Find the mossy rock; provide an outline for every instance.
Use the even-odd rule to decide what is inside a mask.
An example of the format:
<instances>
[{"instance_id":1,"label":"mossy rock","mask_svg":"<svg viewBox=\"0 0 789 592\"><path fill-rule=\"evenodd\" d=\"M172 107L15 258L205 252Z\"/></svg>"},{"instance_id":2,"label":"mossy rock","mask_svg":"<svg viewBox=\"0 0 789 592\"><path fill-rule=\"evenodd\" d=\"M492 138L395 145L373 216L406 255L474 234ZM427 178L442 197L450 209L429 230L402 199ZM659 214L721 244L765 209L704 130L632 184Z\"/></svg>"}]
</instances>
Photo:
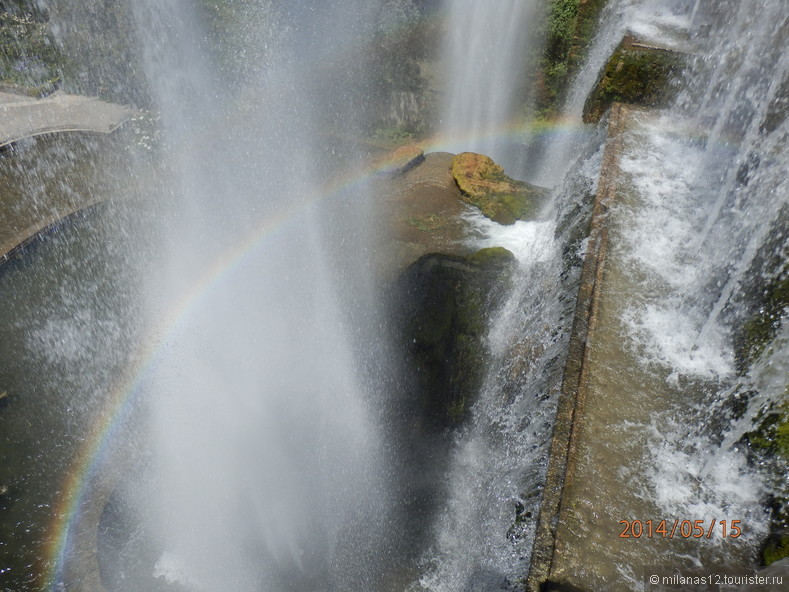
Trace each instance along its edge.
<instances>
[{"instance_id":1,"label":"mossy rock","mask_svg":"<svg viewBox=\"0 0 789 592\"><path fill-rule=\"evenodd\" d=\"M487 156L475 153L466 152L456 155L452 162L452 175L462 195L463 200L479 208L483 215L501 224L512 224L518 220L531 219L535 217L546 194L546 190L509 177L504 173L504 169Z\"/></svg>"},{"instance_id":2,"label":"mossy rock","mask_svg":"<svg viewBox=\"0 0 789 592\"><path fill-rule=\"evenodd\" d=\"M485 265L508 266L514 263L516 259L512 252L502 247L490 247L481 249L465 258L470 262L477 265Z\"/></svg>"},{"instance_id":3,"label":"mossy rock","mask_svg":"<svg viewBox=\"0 0 789 592\"><path fill-rule=\"evenodd\" d=\"M786 468L789 462L789 386L787 386L782 405L770 408L762 416L757 428L743 436L743 440L750 448L752 461L771 467L772 475L780 494L772 498L769 506L771 510L770 533L762 552L764 564L768 565L789 556L789 537L786 533L789 526L789 503L786 498L789 492L786 488Z\"/></svg>"},{"instance_id":4,"label":"mossy rock","mask_svg":"<svg viewBox=\"0 0 789 592\"><path fill-rule=\"evenodd\" d=\"M784 403L779 407L773 408L764 413L757 429L747 433L743 438L756 453L764 457L780 456L784 461L789 462L789 390L786 391Z\"/></svg>"},{"instance_id":5,"label":"mossy rock","mask_svg":"<svg viewBox=\"0 0 789 592\"><path fill-rule=\"evenodd\" d=\"M764 291L758 310L743 325L743 339L738 351L738 365L742 373L761 355L769 341L773 339L782 320L785 310L789 305L789 265L785 264L782 276L770 282Z\"/></svg>"},{"instance_id":6,"label":"mossy rock","mask_svg":"<svg viewBox=\"0 0 789 592\"><path fill-rule=\"evenodd\" d=\"M685 59L682 54L664 49L645 46L636 42L630 37L626 37L609 59L597 84L584 105L583 120L587 123L597 123L614 102L653 107L661 107L667 105L674 95L678 86L677 82L684 68Z\"/></svg>"},{"instance_id":7,"label":"mossy rock","mask_svg":"<svg viewBox=\"0 0 789 592\"><path fill-rule=\"evenodd\" d=\"M789 536L785 535L775 540L770 540L765 547L763 554L764 565L768 566L777 561L789 557Z\"/></svg>"},{"instance_id":8,"label":"mossy rock","mask_svg":"<svg viewBox=\"0 0 789 592\"><path fill-rule=\"evenodd\" d=\"M463 422L480 389L487 362L487 350L485 342L488 320L506 292L515 257L505 249L496 247L484 249L466 256L431 253L422 256L405 271L399 280L395 292L398 301L396 325L400 330L402 348L413 383L413 392L409 398L410 414L422 424L436 431L456 427Z\"/></svg>"}]
</instances>

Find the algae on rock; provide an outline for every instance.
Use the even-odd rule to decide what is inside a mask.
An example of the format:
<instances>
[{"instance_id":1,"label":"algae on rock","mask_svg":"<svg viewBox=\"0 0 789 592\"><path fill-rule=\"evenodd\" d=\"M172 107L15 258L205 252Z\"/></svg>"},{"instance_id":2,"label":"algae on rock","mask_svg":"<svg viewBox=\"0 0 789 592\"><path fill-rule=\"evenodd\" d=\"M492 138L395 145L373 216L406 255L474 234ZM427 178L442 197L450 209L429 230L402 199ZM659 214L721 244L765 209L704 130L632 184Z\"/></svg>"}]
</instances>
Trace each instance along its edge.
<instances>
[{"instance_id":1,"label":"algae on rock","mask_svg":"<svg viewBox=\"0 0 789 592\"><path fill-rule=\"evenodd\" d=\"M786 472L789 467L789 382L786 382L782 398L773 402L761 411L754 429L743 436L742 441L748 447L752 461L763 467L776 485L776 492L771 498L769 506L771 512L770 533L763 549L762 559L766 565L789 556L789 489L786 480ZM743 323L737 349L738 370L744 377L765 356L770 354L789 310L789 261L785 250L766 264L766 273L758 274L760 278L773 276L771 280L760 284L755 290L758 294L754 313ZM785 236L786 228L777 235Z\"/></svg>"},{"instance_id":2,"label":"algae on rock","mask_svg":"<svg viewBox=\"0 0 789 592\"><path fill-rule=\"evenodd\" d=\"M479 208L483 215L501 224L512 224L518 220L535 218L547 190L511 178L506 175L503 168L488 157L477 153L466 152L456 155L452 162L452 175L466 202Z\"/></svg>"},{"instance_id":3,"label":"algae on rock","mask_svg":"<svg viewBox=\"0 0 789 592\"><path fill-rule=\"evenodd\" d=\"M667 105L678 87L678 80L684 66L684 57L680 53L660 48L646 46L638 43L630 36L626 36L609 59L597 84L585 102L582 119L586 123L597 123L614 102L618 102L651 107L659 107Z\"/></svg>"}]
</instances>

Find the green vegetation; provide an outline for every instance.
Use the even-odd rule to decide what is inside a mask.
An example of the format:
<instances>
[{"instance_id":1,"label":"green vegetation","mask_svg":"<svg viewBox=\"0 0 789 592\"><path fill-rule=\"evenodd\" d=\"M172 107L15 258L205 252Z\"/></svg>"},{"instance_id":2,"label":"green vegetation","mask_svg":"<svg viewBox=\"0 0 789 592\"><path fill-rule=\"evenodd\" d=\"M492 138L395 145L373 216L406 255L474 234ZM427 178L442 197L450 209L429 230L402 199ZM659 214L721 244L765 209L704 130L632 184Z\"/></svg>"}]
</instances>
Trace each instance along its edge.
<instances>
[{"instance_id":1,"label":"green vegetation","mask_svg":"<svg viewBox=\"0 0 789 592\"><path fill-rule=\"evenodd\" d=\"M782 406L772 408L763 413L758 428L744 436L744 440L749 444L751 448L762 456L772 457L777 456L789 463L789 389L785 394L785 401Z\"/></svg>"},{"instance_id":2,"label":"green vegetation","mask_svg":"<svg viewBox=\"0 0 789 592\"><path fill-rule=\"evenodd\" d=\"M601 12L607 0L552 0L548 4L548 12L545 18L545 50L539 64L536 82L535 113L538 119L549 119L557 115L565 98L570 82L582 64Z\"/></svg>"},{"instance_id":3,"label":"green vegetation","mask_svg":"<svg viewBox=\"0 0 789 592\"><path fill-rule=\"evenodd\" d=\"M407 144L413 141L415 136L414 132L398 127L380 127L375 129L373 133L373 139L388 146L398 146Z\"/></svg>"},{"instance_id":4,"label":"green vegetation","mask_svg":"<svg viewBox=\"0 0 789 592\"><path fill-rule=\"evenodd\" d=\"M757 312L746 321L743 327L744 341L738 352L738 364L741 371L750 366L761 354L766 346L774 337L787 307L789 307L789 264L786 264L781 275L769 283L763 293L763 297L759 303Z\"/></svg>"},{"instance_id":5,"label":"green vegetation","mask_svg":"<svg viewBox=\"0 0 789 592\"><path fill-rule=\"evenodd\" d=\"M752 461L766 468L767 473L774 481L776 490L781 493L773 498L770 505L772 513L770 534L763 550L763 560L766 566L789 555L789 490L786 483L786 475L789 468L789 383L787 383L781 400L765 409L759 415L755 429L745 434L741 441L748 446ZM760 277L773 277L763 288L758 288L754 312L743 324L737 352L738 371L745 376L774 340L789 308L789 264L784 250L782 255L778 255L766 265L767 272ZM777 236L785 236L783 232L778 232Z\"/></svg>"},{"instance_id":6,"label":"green vegetation","mask_svg":"<svg viewBox=\"0 0 789 592\"><path fill-rule=\"evenodd\" d=\"M0 82L23 88L29 95L38 96L50 93L61 79L65 65L65 60L52 39L45 14L19 2L10 5L0 13Z\"/></svg>"},{"instance_id":7,"label":"green vegetation","mask_svg":"<svg viewBox=\"0 0 789 592\"><path fill-rule=\"evenodd\" d=\"M763 557L765 565L769 565L781 559L789 557L789 535L786 535L777 540L773 540L769 541L763 553Z\"/></svg>"},{"instance_id":8,"label":"green vegetation","mask_svg":"<svg viewBox=\"0 0 789 592\"><path fill-rule=\"evenodd\" d=\"M636 47L631 45L626 39L617 49L608 61L602 77L584 105L584 121L597 123L613 102L619 102L653 107L665 105L672 96L675 87L671 84L683 67L683 60L680 55L669 51Z\"/></svg>"}]
</instances>

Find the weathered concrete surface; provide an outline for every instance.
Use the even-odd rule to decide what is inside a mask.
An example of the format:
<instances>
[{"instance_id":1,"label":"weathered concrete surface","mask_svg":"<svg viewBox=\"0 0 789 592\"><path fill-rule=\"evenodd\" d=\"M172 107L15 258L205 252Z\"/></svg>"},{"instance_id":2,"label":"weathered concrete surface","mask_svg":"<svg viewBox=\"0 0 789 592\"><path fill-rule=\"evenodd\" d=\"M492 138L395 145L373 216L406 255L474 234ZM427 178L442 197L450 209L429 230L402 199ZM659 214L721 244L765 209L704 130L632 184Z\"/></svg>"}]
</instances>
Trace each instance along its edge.
<instances>
[{"instance_id":1,"label":"weathered concrete surface","mask_svg":"<svg viewBox=\"0 0 789 592\"><path fill-rule=\"evenodd\" d=\"M0 92L0 148L30 137L69 132L84 132L109 135L135 114L130 108L85 97L60 94L41 99ZM75 191L64 191L58 188L58 175L40 175L44 191L33 199L18 186L25 180L11 167L12 173L6 171L0 179L0 265L19 247L56 222L94 205L106 198L106 193L86 184ZM75 174L80 159L75 157L74 162L54 163L53 167L62 167L57 173L62 176L92 176ZM110 158L100 150L92 151L77 148L75 154L89 160ZM12 160L18 156L8 155Z\"/></svg>"},{"instance_id":2,"label":"weathered concrete surface","mask_svg":"<svg viewBox=\"0 0 789 592\"><path fill-rule=\"evenodd\" d=\"M621 521L653 521L656 530L661 520L695 521L705 516L667 516L645 484L644 471L649 471L654 458L647 427L668 410L696 395L693 386L669 380L668 371L644 368L628 337L627 311L634 304L661 298L660 289L647 282L629 262L627 232L634 213L651 205L634 189L630 177L619 168L622 157L640 149L639 130L660 115L617 104L613 106L593 217L590 241L585 261L549 461L547 477L526 591L629 592L640 588L645 567L670 565L674 569L688 569L697 565L720 565L721 551L715 542L689 537L645 536L623 538ZM726 541L727 568L749 568L756 557L749 545Z\"/></svg>"},{"instance_id":3,"label":"weathered concrete surface","mask_svg":"<svg viewBox=\"0 0 789 592\"><path fill-rule=\"evenodd\" d=\"M110 133L133 116L134 112L127 107L82 96L56 93L44 99L38 99L7 93L0 93L0 147L26 138L44 134L75 131L102 133Z\"/></svg>"},{"instance_id":4,"label":"weathered concrete surface","mask_svg":"<svg viewBox=\"0 0 789 592\"><path fill-rule=\"evenodd\" d=\"M595 311L599 297L599 284L602 274L608 238L604 221L609 202L615 195L615 163L620 153L624 106L620 104L614 104L610 115L607 141L601 167L602 171L594 206L591 231L583 268L572 332L552 440L549 462L527 585L528 592L538 592L542 583L548 580L554 567L557 531L560 526L557 522L564 497L564 488L572 468L586 390L585 386L589 371L587 347L596 318Z\"/></svg>"}]
</instances>

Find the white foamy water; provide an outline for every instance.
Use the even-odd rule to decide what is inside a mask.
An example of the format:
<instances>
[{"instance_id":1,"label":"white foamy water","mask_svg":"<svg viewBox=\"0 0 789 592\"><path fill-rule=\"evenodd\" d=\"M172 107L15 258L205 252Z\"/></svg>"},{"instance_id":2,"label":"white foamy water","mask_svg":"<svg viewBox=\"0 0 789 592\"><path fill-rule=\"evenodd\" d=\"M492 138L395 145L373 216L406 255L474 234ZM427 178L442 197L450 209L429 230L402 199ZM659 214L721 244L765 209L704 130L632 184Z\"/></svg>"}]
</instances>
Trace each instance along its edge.
<instances>
[{"instance_id":1,"label":"white foamy water","mask_svg":"<svg viewBox=\"0 0 789 592\"><path fill-rule=\"evenodd\" d=\"M632 426L631 433L640 434L645 455L624 472L638 484L645 499L649 499L667 516L689 516L706 522L739 520L743 531L736 548L755 554L768 532L769 515L764 502L776 485L768 473L754 468L740 442L743 435L754 428L759 414L786 396L786 343L779 336L744 377L736 375L732 318L736 319L742 292L786 201L786 159L762 156L774 146L777 138L745 133L742 144L722 143L720 135L732 121L701 131L675 112L656 118L645 118L629 130L620 164L625 180L623 191L635 196L633 208L628 199L613 208L624 221L619 248L636 283L635 295L623 316L631 345L644 368L657 377L664 376L675 399L666 401L666 408L647 425ZM721 536L699 540L699 565L705 548L714 548L711 556L725 562L731 548ZM746 414L733 415L729 406L738 396L749 402ZM724 104L724 119L732 110L744 108L733 100ZM746 130L764 117L756 111ZM765 101L753 95L745 101L759 101L763 110Z\"/></svg>"},{"instance_id":2,"label":"white foamy water","mask_svg":"<svg viewBox=\"0 0 789 592\"><path fill-rule=\"evenodd\" d=\"M164 551L154 566L154 570L152 575L156 578L162 578L169 584L179 584L188 587L193 590L199 590L203 589L201 585L189 576L186 568L176 555L172 553Z\"/></svg>"},{"instance_id":3,"label":"white foamy water","mask_svg":"<svg viewBox=\"0 0 789 592\"><path fill-rule=\"evenodd\" d=\"M518 221L510 225L503 225L495 222L484 216L476 208L467 210L464 217L472 229L471 235L465 242L476 249L495 247L502 247L512 252L521 265L546 261L553 255L556 247L554 236L556 224L552 221Z\"/></svg>"},{"instance_id":4,"label":"white foamy water","mask_svg":"<svg viewBox=\"0 0 789 592\"><path fill-rule=\"evenodd\" d=\"M704 287L707 278L704 254L696 248L699 220L704 220L705 204L694 198L697 168L702 161L703 152L698 145L681 139L682 126L668 116L645 124L632 131L628 138L627 147L620 161L620 168L627 176L631 189L639 195L640 204L626 214L630 222L622 231L624 243L617 246L623 253L631 273L640 279L646 287L642 297L636 298L625 314L635 346L641 351L644 364L648 366L659 365L673 369L673 376L683 375L709 379L725 377L732 371L733 360L726 342L725 330L719 326L702 342L698 338L707 319L705 310L687 306L687 300Z\"/></svg>"},{"instance_id":5,"label":"white foamy water","mask_svg":"<svg viewBox=\"0 0 789 592\"><path fill-rule=\"evenodd\" d=\"M583 124L582 117L586 101L598 82L609 59L626 34L633 34L639 40L669 47L676 43L677 37L685 35L690 23L690 10L686 3L679 0L610 0L603 9L595 35L590 42L583 64L572 82L559 116L565 126L575 131L557 137L550 144L542 157L535 183L544 186L553 186L561 181L576 161L586 140L584 130L590 127Z\"/></svg>"},{"instance_id":6,"label":"white foamy water","mask_svg":"<svg viewBox=\"0 0 789 592\"><path fill-rule=\"evenodd\" d=\"M492 360L469 423L455 440L446 477L447 488L431 537L431 547L424 555L421 575L408 592L507 592L523 589L519 582L528 572L549 442L574 305L579 268L565 266L563 249L573 228L585 227L591 207L589 197L595 193L602 152L595 144L587 152L583 165L566 180L539 220L505 226L492 222L471 209L466 215L476 231L468 243L475 248L504 245L518 258L510 293L491 322L486 338ZM582 258L583 242L572 246Z\"/></svg>"}]
</instances>

